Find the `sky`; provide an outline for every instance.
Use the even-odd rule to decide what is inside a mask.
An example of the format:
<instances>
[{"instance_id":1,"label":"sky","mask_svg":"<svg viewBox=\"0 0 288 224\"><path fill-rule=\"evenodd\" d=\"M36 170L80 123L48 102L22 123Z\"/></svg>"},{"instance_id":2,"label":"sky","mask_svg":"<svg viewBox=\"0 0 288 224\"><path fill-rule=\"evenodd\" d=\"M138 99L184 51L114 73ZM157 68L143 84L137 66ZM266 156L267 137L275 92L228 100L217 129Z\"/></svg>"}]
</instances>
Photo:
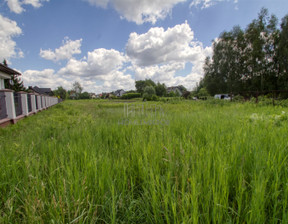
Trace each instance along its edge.
<instances>
[{"instance_id":1,"label":"sky","mask_svg":"<svg viewBox=\"0 0 288 224\"><path fill-rule=\"evenodd\" d=\"M184 85L189 91L193 89L203 76L203 64L206 57L213 55L212 42L224 31L230 31L236 24L244 29L256 18L262 7L267 8L270 14L275 14L280 21L288 12L288 0L283 0L0 0L0 62L6 59L10 67L22 73L21 77L25 87L32 86L55 89L61 85L67 90L72 89L73 82L77 81L84 87L84 91L96 93L109 92L119 89L130 90L135 89L135 80L151 79L155 82L164 83L168 86Z\"/></svg>"}]
</instances>

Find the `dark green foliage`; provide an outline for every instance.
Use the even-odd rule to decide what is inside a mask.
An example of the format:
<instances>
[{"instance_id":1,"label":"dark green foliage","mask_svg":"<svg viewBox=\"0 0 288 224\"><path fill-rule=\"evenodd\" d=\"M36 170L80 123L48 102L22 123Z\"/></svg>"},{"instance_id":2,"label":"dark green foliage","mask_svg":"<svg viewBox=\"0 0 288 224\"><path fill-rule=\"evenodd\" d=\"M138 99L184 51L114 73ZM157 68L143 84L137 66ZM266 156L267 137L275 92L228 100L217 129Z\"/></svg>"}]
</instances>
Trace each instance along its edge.
<instances>
[{"instance_id":1,"label":"dark green foliage","mask_svg":"<svg viewBox=\"0 0 288 224\"><path fill-rule=\"evenodd\" d=\"M250 91L256 91L261 92L275 90L288 90L287 58L288 54L288 16L284 17L281 24L281 30L277 30L277 18L273 15L269 16L268 9L262 9L259 14L257 19L253 20L244 31L239 26L235 26L230 32L223 32L218 39L213 44L213 54L212 61L209 57L205 59L204 69L205 77L196 88L195 91L198 92L201 88L205 87L211 95L219 93L238 93Z\"/></svg>"},{"instance_id":2,"label":"dark green foliage","mask_svg":"<svg viewBox=\"0 0 288 224\"><path fill-rule=\"evenodd\" d=\"M88 92L84 92L80 94L79 99L90 99L90 94Z\"/></svg>"},{"instance_id":3,"label":"dark green foliage","mask_svg":"<svg viewBox=\"0 0 288 224\"><path fill-rule=\"evenodd\" d=\"M73 91L74 92L76 99L80 99L79 98L83 90L83 88L79 82L75 81L73 84L72 92Z\"/></svg>"},{"instance_id":4,"label":"dark green foliage","mask_svg":"<svg viewBox=\"0 0 288 224\"><path fill-rule=\"evenodd\" d=\"M18 76L18 75L13 74L15 75L11 75L11 79L10 80L8 79L4 80L5 88L14 90L15 92L22 91L27 91L27 90L24 86L23 82ZM7 68L8 66L6 59L3 60L3 66L4 64Z\"/></svg>"},{"instance_id":5,"label":"dark green foliage","mask_svg":"<svg viewBox=\"0 0 288 224\"><path fill-rule=\"evenodd\" d=\"M54 95L55 96L59 97L64 100L65 99L67 98L67 93L66 88L65 90L62 86L58 86L60 87L57 87L57 89L53 91Z\"/></svg>"},{"instance_id":6,"label":"dark green foliage","mask_svg":"<svg viewBox=\"0 0 288 224\"><path fill-rule=\"evenodd\" d=\"M124 99L128 99L139 98L141 97L141 94L139 93L127 93L121 96L123 97L120 98Z\"/></svg>"},{"instance_id":7,"label":"dark green foliage","mask_svg":"<svg viewBox=\"0 0 288 224\"><path fill-rule=\"evenodd\" d=\"M7 68L8 66L6 59L3 60L3 66L4 64Z\"/></svg>"},{"instance_id":8,"label":"dark green foliage","mask_svg":"<svg viewBox=\"0 0 288 224\"><path fill-rule=\"evenodd\" d=\"M187 99L191 96L191 92L187 91L184 91L182 96L186 99Z\"/></svg>"},{"instance_id":9,"label":"dark green foliage","mask_svg":"<svg viewBox=\"0 0 288 224\"><path fill-rule=\"evenodd\" d=\"M167 90L166 92L166 90L167 88L164 83L162 84L160 84L159 81L155 87L156 95L161 97L166 95Z\"/></svg>"},{"instance_id":10,"label":"dark green foliage","mask_svg":"<svg viewBox=\"0 0 288 224\"><path fill-rule=\"evenodd\" d=\"M27 91L27 90L24 86L23 81L16 75L12 75L10 80L6 79L5 81L4 79L5 87L5 88L13 90L16 92L23 91Z\"/></svg>"},{"instance_id":11,"label":"dark green foliage","mask_svg":"<svg viewBox=\"0 0 288 224\"><path fill-rule=\"evenodd\" d=\"M145 87L148 86L156 87L156 85L151 79L147 79L145 80L140 80L135 82L135 85L137 92L141 94L141 96L144 92Z\"/></svg>"}]
</instances>

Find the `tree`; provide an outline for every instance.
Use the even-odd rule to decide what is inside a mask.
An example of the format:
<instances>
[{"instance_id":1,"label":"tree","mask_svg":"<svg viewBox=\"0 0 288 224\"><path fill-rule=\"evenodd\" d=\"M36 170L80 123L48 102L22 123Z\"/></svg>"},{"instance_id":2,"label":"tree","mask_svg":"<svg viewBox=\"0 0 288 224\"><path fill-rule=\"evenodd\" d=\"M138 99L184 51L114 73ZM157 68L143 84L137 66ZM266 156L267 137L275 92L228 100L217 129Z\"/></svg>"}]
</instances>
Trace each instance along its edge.
<instances>
[{"instance_id":1,"label":"tree","mask_svg":"<svg viewBox=\"0 0 288 224\"><path fill-rule=\"evenodd\" d=\"M144 80L140 80L135 82L135 85L137 92L141 94L142 96L144 92L144 88L147 86L151 86L155 88L156 86L156 85L151 79L148 79Z\"/></svg>"},{"instance_id":2,"label":"tree","mask_svg":"<svg viewBox=\"0 0 288 224\"><path fill-rule=\"evenodd\" d=\"M213 54L212 58L206 58L205 63L203 68L204 72L204 77L199 86L194 91L198 93L204 86L211 95L219 93L239 93L245 91L266 91L282 89L287 89L288 80L285 76L287 69L288 37L288 16L282 20L281 27L281 33L277 28L277 18L273 15L269 16L267 9L263 8L260 12L257 19L253 20L244 31L239 26L235 26L230 32L223 32L216 41L213 42Z\"/></svg>"},{"instance_id":3,"label":"tree","mask_svg":"<svg viewBox=\"0 0 288 224\"><path fill-rule=\"evenodd\" d=\"M155 88L152 86L146 86L144 89L144 93L146 93L150 95L155 95L156 93Z\"/></svg>"},{"instance_id":4,"label":"tree","mask_svg":"<svg viewBox=\"0 0 288 224\"><path fill-rule=\"evenodd\" d=\"M7 79L4 81L6 89L7 88L13 90L16 92L21 91L27 91L27 90L24 86L23 81L19 78L17 74L13 74L12 76L11 74L11 79ZM8 66L7 62L4 58L3 62L3 66L4 64L7 68Z\"/></svg>"},{"instance_id":5,"label":"tree","mask_svg":"<svg viewBox=\"0 0 288 224\"><path fill-rule=\"evenodd\" d=\"M7 68L8 66L6 59L3 60L3 66L4 64Z\"/></svg>"},{"instance_id":6,"label":"tree","mask_svg":"<svg viewBox=\"0 0 288 224\"><path fill-rule=\"evenodd\" d=\"M155 87L156 95L161 97L166 95L166 91L167 93L166 89L167 89L164 83L162 84L160 84L159 81Z\"/></svg>"},{"instance_id":7,"label":"tree","mask_svg":"<svg viewBox=\"0 0 288 224\"><path fill-rule=\"evenodd\" d=\"M67 97L67 93L66 88L65 90L62 86L58 86L60 87L57 87L57 89L53 91L54 95L61 98L61 99L65 100Z\"/></svg>"},{"instance_id":8,"label":"tree","mask_svg":"<svg viewBox=\"0 0 288 224\"><path fill-rule=\"evenodd\" d=\"M288 49L288 15L286 15L282 20L281 25L281 29L279 35L279 40L278 47L276 51L278 53L276 53L279 64L279 82L281 85L282 89L288 89L288 65L287 61Z\"/></svg>"},{"instance_id":9,"label":"tree","mask_svg":"<svg viewBox=\"0 0 288 224\"><path fill-rule=\"evenodd\" d=\"M90 99L90 94L88 92L84 92L80 94L79 98L82 99Z\"/></svg>"},{"instance_id":10,"label":"tree","mask_svg":"<svg viewBox=\"0 0 288 224\"><path fill-rule=\"evenodd\" d=\"M145 87L144 90L143 96L143 100L149 100L147 101L153 100L157 100L156 92L154 87L149 85Z\"/></svg>"},{"instance_id":11,"label":"tree","mask_svg":"<svg viewBox=\"0 0 288 224\"><path fill-rule=\"evenodd\" d=\"M83 88L79 82L75 81L73 84L73 88L71 89L75 92L76 96L76 99L80 99L79 98L82 92Z\"/></svg>"},{"instance_id":12,"label":"tree","mask_svg":"<svg viewBox=\"0 0 288 224\"><path fill-rule=\"evenodd\" d=\"M186 91L184 91L182 95L185 99L188 99L190 97L191 93L192 92Z\"/></svg>"}]
</instances>

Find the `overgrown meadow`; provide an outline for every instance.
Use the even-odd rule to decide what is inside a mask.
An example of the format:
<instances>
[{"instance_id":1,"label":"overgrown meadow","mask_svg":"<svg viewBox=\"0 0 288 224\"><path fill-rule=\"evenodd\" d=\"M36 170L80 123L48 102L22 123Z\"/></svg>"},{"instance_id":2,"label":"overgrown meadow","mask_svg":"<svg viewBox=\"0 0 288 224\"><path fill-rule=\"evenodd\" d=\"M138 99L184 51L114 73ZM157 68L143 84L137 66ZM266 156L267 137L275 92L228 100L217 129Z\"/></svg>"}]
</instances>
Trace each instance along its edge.
<instances>
[{"instance_id":1,"label":"overgrown meadow","mask_svg":"<svg viewBox=\"0 0 288 224\"><path fill-rule=\"evenodd\" d=\"M192 101L160 102L156 103L148 102L128 102L130 111L124 114L124 102L86 100L88 101L66 101L51 108L0 130L0 223L282 223L288 223L288 109L277 106L263 106L252 103L237 103L214 101L198 102ZM138 112L132 113L134 104L144 108L144 114Z\"/></svg>"}]
</instances>

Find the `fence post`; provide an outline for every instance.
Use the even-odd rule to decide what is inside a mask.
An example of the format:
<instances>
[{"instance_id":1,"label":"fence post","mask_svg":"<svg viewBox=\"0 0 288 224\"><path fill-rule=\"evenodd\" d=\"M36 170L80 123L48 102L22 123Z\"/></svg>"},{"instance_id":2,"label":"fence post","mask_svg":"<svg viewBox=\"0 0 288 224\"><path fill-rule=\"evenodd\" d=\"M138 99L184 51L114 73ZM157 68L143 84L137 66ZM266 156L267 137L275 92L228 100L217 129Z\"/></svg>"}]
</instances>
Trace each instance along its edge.
<instances>
[{"instance_id":1,"label":"fence post","mask_svg":"<svg viewBox=\"0 0 288 224\"><path fill-rule=\"evenodd\" d=\"M42 110L42 106L41 97L40 95L35 96L37 97L38 109L38 111L41 111Z\"/></svg>"},{"instance_id":2,"label":"fence post","mask_svg":"<svg viewBox=\"0 0 288 224\"><path fill-rule=\"evenodd\" d=\"M28 108L27 93L22 91L18 93L22 94L21 95L22 112L22 113L24 116L28 116Z\"/></svg>"},{"instance_id":3,"label":"fence post","mask_svg":"<svg viewBox=\"0 0 288 224\"><path fill-rule=\"evenodd\" d=\"M37 113L36 106L35 95L33 94L31 94L31 101L32 113Z\"/></svg>"},{"instance_id":4,"label":"fence post","mask_svg":"<svg viewBox=\"0 0 288 224\"><path fill-rule=\"evenodd\" d=\"M43 95L41 95L42 109L44 109L45 111L46 107L45 100L45 96Z\"/></svg>"},{"instance_id":5,"label":"fence post","mask_svg":"<svg viewBox=\"0 0 288 224\"><path fill-rule=\"evenodd\" d=\"M13 123L15 123L16 115L14 100L14 91L9 89L5 89L5 99L6 103L7 115L8 115L7 118L11 119Z\"/></svg>"}]
</instances>

